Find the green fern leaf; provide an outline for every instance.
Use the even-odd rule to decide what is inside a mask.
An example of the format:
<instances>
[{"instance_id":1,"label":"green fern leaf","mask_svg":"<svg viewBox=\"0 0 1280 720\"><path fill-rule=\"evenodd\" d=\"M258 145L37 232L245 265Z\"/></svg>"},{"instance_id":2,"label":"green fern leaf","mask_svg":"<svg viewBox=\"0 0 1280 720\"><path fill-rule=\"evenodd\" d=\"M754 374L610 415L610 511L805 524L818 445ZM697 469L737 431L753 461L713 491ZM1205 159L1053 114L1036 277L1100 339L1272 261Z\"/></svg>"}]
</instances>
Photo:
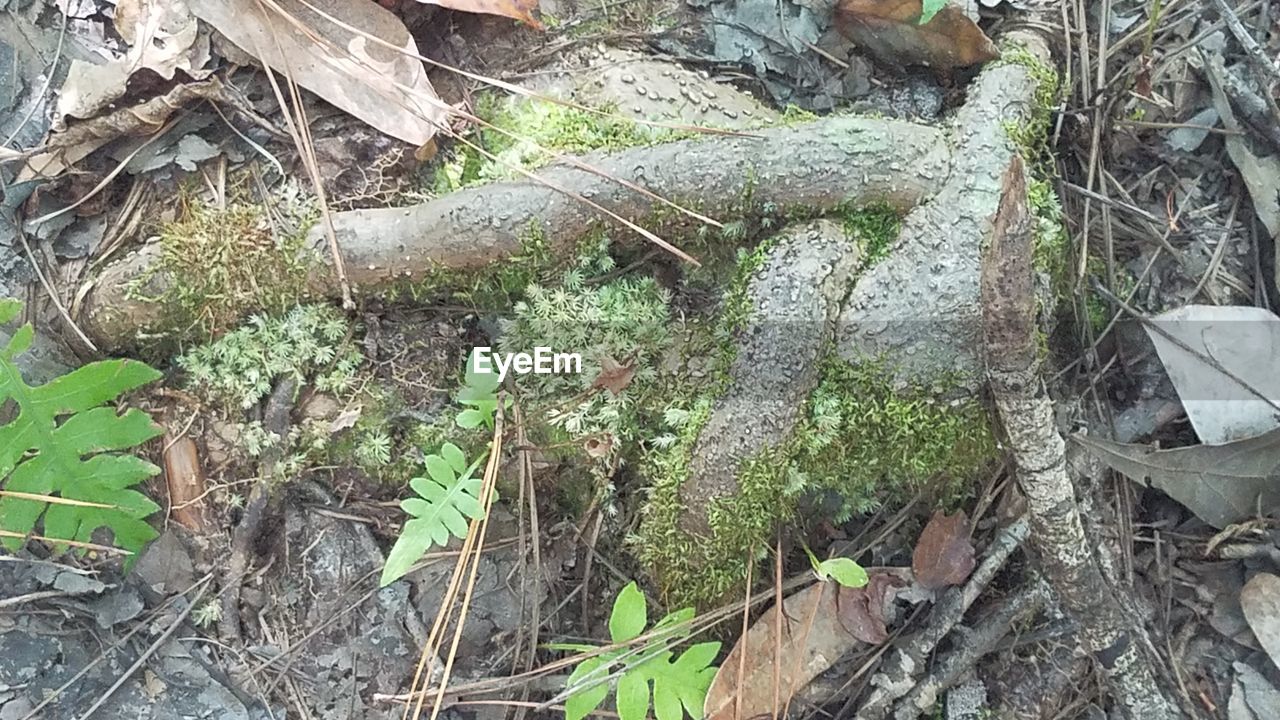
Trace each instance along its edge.
<instances>
[{"instance_id":1,"label":"green fern leaf","mask_svg":"<svg viewBox=\"0 0 1280 720\"><path fill-rule=\"evenodd\" d=\"M91 543L95 529L110 528L116 545L135 554L157 533L144 519L160 508L133 486L160 471L154 465L124 452L162 433L146 413L134 408L120 414L106 404L123 393L158 379L162 374L139 362L128 360L97 361L37 387L26 384L12 358L28 348L34 332L28 324L16 331L0 355L0 404L12 399L18 407L17 417L0 428L0 487L8 492L61 498L74 504L53 503L11 495L0 497L0 529L7 532L0 542L11 551L20 548L23 536L34 533L37 523L43 522L43 535L57 540ZM22 306L15 300L0 300L0 323L12 321Z\"/></svg>"},{"instance_id":2,"label":"green fern leaf","mask_svg":"<svg viewBox=\"0 0 1280 720\"><path fill-rule=\"evenodd\" d=\"M495 372L477 372L474 368L473 357L468 356L463 386L456 396L456 400L468 408L461 411L456 418L456 424L465 429L471 429L483 426L492 429L494 425L494 418L498 404L497 392L500 384L499 375Z\"/></svg>"},{"instance_id":3,"label":"green fern leaf","mask_svg":"<svg viewBox=\"0 0 1280 720\"><path fill-rule=\"evenodd\" d=\"M409 485L419 496L401 501L401 508L411 516L389 554L381 576L381 585L385 586L405 575L416 562L433 546L446 546L451 537L465 538L468 531L468 519L480 519L485 511L479 498L483 480L473 476L483 457L468 465L463 452L451 443L444 443L439 455L429 455L426 460L427 477L412 478Z\"/></svg>"},{"instance_id":4,"label":"green fern leaf","mask_svg":"<svg viewBox=\"0 0 1280 720\"><path fill-rule=\"evenodd\" d=\"M624 647L582 660L565 683L570 695L565 702L566 720L580 720L599 706L607 697L611 684L606 680L613 665L620 665L614 689L616 709L620 720L645 720L651 703L657 720L682 720L686 713L696 720L702 717L705 697L717 670L713 663L720 650L720 642L706 642L691 646L673 661L674 653L666 648L688 637L687 623L694 618L693 608L684 608L666 616L653 625L649 642L637 648ZM611 638L615 643L629 641L641 635L647 620L646 600L633 581L621 590L615 601L609 623Z\"/></svg>"}]
</instances>

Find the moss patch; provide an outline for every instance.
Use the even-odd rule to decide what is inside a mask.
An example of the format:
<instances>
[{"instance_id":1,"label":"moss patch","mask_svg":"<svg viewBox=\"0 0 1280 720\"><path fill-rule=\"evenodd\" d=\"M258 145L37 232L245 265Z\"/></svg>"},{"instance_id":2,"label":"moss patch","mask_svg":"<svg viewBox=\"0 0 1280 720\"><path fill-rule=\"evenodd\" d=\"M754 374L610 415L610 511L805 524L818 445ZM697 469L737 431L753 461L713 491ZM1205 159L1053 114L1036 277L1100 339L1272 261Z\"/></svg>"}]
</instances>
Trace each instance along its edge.
<instances>
[{"instance_id":1,"label":"moss patch","mask_svg":"<svg viewBox=\"0 0 1280 720\"><path fill-rule=\"evenodd\" d=\"M480 126L469 140L475 147L459 143L454 159L438 168L433 189L441 194L465 187L519 176L515 169L532 170L553 161L555 152L575 155L597 150L617 150L669 141L687 135L670 130L641 124L613 113L611 108L601 108L599 113L544 101L529 100L490 93L481 96L474 114L488 125Z\"/></svg>"},{"instance_id":2,"label":"moss patch","mask_svg":"<svg viewBox=\"0 0 1280 720\"><path fill-rule=\"evenodd\" d=\"M738 474L739 495L716 502L708 513L712 531L710 538L692 538L679 529L681 484L686 481L692 450L715 402L708 396L695 401L673 444L652 454L646 465L655 485L643 519L638 550L643 562L657 573L670 603L708 605L740 590L748 563L758 559L772 543L776 529L794 520L806 498L838 498L841 506L833 520L840 522L885 505L901 505L919 490L929 490L942 500L957 491L997 454L987 409L976 399L949 405L929 387L894 388L888 370L875 365L853 366L833 356L823 361L820 383L810 397L795 432L783 444L746 461Z\"/></svg>"},{"instance_id":3,"label":"moss patch","mask_svg":"<svg viewBox=\"0 0 1280 720\"><path fill-rule=\"evenodd\" d=\"M257 312L280 313L294 306L307 297L306 278L315 260L305 250L307 231L318 215L314 204L297 192L268 211L265 207L243 200L232 201L224 208L209 206L184 195L180 198L178 219L158 227L161 260L131 286L130 293L157 304L157 315L163 319L155 325L158 336L147 339L150 346L206 342L237 325L244 316ZM145 292L157 278L164 278L162 291L148 297Z\"/></svg>"},{"instance_id":4,"label":"moss patch","mask_svg":"<svg viewBox=\"0 0 1280 720\"><path fill-rule=\"evenodd\" d=\"M847 234L857 239L861 246L863 269L870 267L886 257L900 234L902 218L901 214L886 203L880 202L862 208L846 207L840 209L838 215Z\"/></svg>"}]
</instances>

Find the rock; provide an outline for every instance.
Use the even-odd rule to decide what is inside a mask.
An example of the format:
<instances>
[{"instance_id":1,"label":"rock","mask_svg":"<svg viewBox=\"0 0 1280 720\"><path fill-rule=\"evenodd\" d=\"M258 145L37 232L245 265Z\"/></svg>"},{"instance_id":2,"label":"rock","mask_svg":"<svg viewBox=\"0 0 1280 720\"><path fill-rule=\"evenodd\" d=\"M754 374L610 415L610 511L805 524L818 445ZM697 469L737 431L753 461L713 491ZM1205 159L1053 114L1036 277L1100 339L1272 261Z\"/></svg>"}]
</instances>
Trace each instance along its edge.
<instances>
[{"instance_id":1,"label":"rock","mask_svg":"<svg viewBox=\"0 0 1280 720\"><path fill-rule=\"evenodd\" d=\"M286 561L284 584L300 590L292 596L290 612L298 621L299 633L319 629L293 666L314 682L307 698L316 717L326 720L364 720L383 717L388 707L370 703L372 693L395 693L407 686L427 636L409 601L409 586L398 582L377 591L353 609L349 606L375 583L385 558L366 525L315 511L317 506L331 505L333 500L315 483L300 483L285 506L285 534L292 553Z\"/></svg>"},{"instance_id":2,"label":"rock","mask_svg":"<svg viewBox=\"0 0 1280 720\"><path fill-rule=\"evenodd\" d=\"M532 577L531 565L527 565L516 542L500 544L503 539L514 539L520 531L516 519L502 507L496 505L491 512L486 540L486 549L481 558L476 584L457 653L457 670L464 676L478 676L509 671L509 658L495 648L514 646L515 633L528 632L527 624L535 603L541 603L546 594L546 587L540 579ZM455 557L449 556L407 576L414 586L414 603L424 623L433 624L454 567ZM484 661L496 659L507 663L506 669L485 666ZM452 637L454 625L450 624L446 637ZM455 540L449 548L456 549L461 545Z\"/></svg>"},{"instance_id":3,"label":"rock","mask_svg":"<svg viewBox=\"0 0 1280 720\"><path fill-rule=\"evenodd\" d=\"M22 718L48 697L54 697L41 711L41 718L79 718L136 662L154 634L143 633L140 642L124 643L112 650L106 644L119 640L125 628L118 623L154 622L156 634L174 620L174 613L161 614L159 620L127 619L137 615L141 602L135 589L127 585L107 592L93 602L98 616L67 612L75 607L63 605L56 612L7 614L0 617L0 718ZM131 675L92 716L96 720L264 720L268 714L241 701L236 691L214 678L207 668L217 665L201 646L172 639L161 645L148 661L146 670ZM49 583L40 580L38 569L44 567L19 561L0 564L0 587L17 595L49 587ZM68 689L55 696L54 692L67 683ZM106 623L102 611L110 609Z\"/></svg>"}]
</instances>

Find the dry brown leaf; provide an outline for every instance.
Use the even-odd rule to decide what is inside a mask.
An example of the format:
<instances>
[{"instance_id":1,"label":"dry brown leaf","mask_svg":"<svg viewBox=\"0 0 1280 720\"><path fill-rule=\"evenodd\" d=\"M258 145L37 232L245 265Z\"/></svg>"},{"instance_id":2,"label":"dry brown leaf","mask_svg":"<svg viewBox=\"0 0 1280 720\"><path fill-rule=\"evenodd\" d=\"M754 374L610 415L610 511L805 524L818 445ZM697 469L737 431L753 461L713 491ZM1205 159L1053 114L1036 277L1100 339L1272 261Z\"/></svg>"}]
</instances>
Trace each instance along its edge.
<instances>
[{"instance_id":1,"label":"dry brown leaf","mask_svg":"<svg viewBox=\"0 0 1280 720\"><path fill-rule=\"evenodd\" d=\"M542 23L534 17L532 13L538 6L538 0L417 0L425 4L431 4L450 9L464 12L497 15L512 18L522 22L536 29L543 29Z\"/></svg>"},{"instance_id":2,"label":"dry brown leaf","mask_svg":"<svg viewBox=\"0 0 1280 720\"><path fill-rule=\"evenodd\" d=\"M55 177L106 144L120 137L151 134L160 129L174 112L195 99L217 100L223 97L224 87L215 76L202 82L176 86L164 95L152 98L142 103L72 124L63 131L52 133L39 152L29 158L18 176L18 181Z\"/></svg>"},{"instance_id":3,"label":"dry brown leaf","mask_svg":"<svg viewBox=\"0 0 1280 720\"><path fill-rule=\"evenodd\" d=\"M999 58L999 53L994 44L960 8L949 3L926 24L918 24L922 9L922 0L840 0L835 12L836 24L841 33L882 62L899 65L925 65L940 69L963 67Z\"/></svg>"},{"instance_id":4,"label":"dry brown leaf","mask_svg":"<svg viewBox=\"0 0 1280 720\"><path fill-rule=\"evenodd\" d=\"M190 437L166 434L163 453L165 477L173 520L194 533L204 534L208 529L202 500L206 493L206 483L196 444Z\"/></svg>"},{"instance_id":5,"label":"dry brown leaf","mask_svg":"<svg viewBox=\"0 0 1280 720\"><path fill-rule=\"evenodd\" d=\"M584 442L584 449L588 456L595 459L599 459L608 456L613 446L613 440L612 435L606 433L598 436L587 438Z\"/></svg>"},{"instance_id":6,"label":"dry brown leaf","mask_svg":"<svg viewBox=\"0 0 1280 720\"><path fill-rule=\"evenodd\" d=\"M1258 573L1246 583L1240 594L1240 604L1244 615L1255 636L1276 666L1280 669L1280 577L1267 573Z\"/></svg>"},{"instance_id":7,"label":"dry brown leaf","mask_svg":"<svg viewBox=\"0 0 1280 720\"><path fill-rule=\"evenodd\" d=\"M629 361L624 364L620 364L611 357L606 356L601 359L601 370L593 382L591 388L596 389L606 389L614 395L619 395L632 381L636 372L636 365L634 361Z\"/></svg>"},{"instance_id":8,"label":"dry brown leaf","mask_svg":"<svg viewBox=\"0 0 1280 720\"><path fill-rule=\"evenodd\" d=\"M773 709L774 693L775 659L781 659L778 675L781 683L780 699L784 703L848 651L865 641L863 637L887 637L882 611L885 596L902 581L889 573L872 573L866 588L843 588L835 582L818 582L784 600L781 643L775 639L776 607L767 610L739 641L722 664L708 691L704 707L705 720L732 720L738 706L742 718L769 717ZM744 657L741 698L738 691L739 668Z\"/></svg>"},{"instance_id":9,"label":"dry brown leaf","mask_svg":"<svg viewBox=\"0 0 1280 720\"><path fill-rule=\"evenodd\" d=\"M974 569L976 562L974 547L969 537L969 526L967 517L962 510L950 516L936 510L922 533L913 552L912 567L916 579L923 587L933 590L962 583Z\"/></svg>"},{"instance_id":10,"label":"dry brown leaf","mask_svg":"<svg viewBox=\"0 0 1280 720\"><path fill-rule=\"evenodd\" d=\"M882 573L870 574L867 585L859 588L841 587L839 600L837 604L838 617L842 627L859 640L871 644L879 644L885 642L889 636L884 615L885 604L893 591L906 585L905 581L893 575Z\"/></svg>"},{"instance_id":11,"label":"dry brown leaf","mask_svg":"<svg viewBox=\"0 0 1280 720\"><path fill-rule=\"evenodd\" d=\"M195 80L205 79L213 70L205 68L211 57L208 31L201 31L185 0L119 0L115 20L117 30L130 46L123 57L101 64L73 60L58 96L55 126L60 129L62 118L69 117L83 119L92 117L126 94L130 77L139 70L147 69L170 81L179 69Z\"/></svg>"},{"instance_id":12,"label":"dry brown leaf","mask_svg":"<svg viewBox=\"0 0 1280 720\"><path fill-rule=\"evenodd\" d=\"M395 15L369 0L289 0L201 0L193 5L193 11L246 53L261 60L278 72L291 74L300 85L380 131L417 146L427 144L445 120L446 111L427 78L415 41ZM339 22L335 23L307 7L307 3ZM367 36L379 39L404 52L392 49ZM342 25L358 28L358 34L347 30Z\"/></svg>"},{"instance_id":13,"label":"dry brown leaf","mask_svg":"<svg viewBox=\"0 0 1280 720\"><path fill-rule=\"evenodd\" d=\"M1280 428L1260 435L1218 445L1205 444L1164 450L1159 450L1143 445L1125 444L1085 435L1073 435L1071 439L1090 450L1099 460L1138 483L1150 478L1152 486L1160 489L1204 521L1217 528L1254 518L1260 509L1264 516L1280 505Z\"/></svg>"}]
</instances>

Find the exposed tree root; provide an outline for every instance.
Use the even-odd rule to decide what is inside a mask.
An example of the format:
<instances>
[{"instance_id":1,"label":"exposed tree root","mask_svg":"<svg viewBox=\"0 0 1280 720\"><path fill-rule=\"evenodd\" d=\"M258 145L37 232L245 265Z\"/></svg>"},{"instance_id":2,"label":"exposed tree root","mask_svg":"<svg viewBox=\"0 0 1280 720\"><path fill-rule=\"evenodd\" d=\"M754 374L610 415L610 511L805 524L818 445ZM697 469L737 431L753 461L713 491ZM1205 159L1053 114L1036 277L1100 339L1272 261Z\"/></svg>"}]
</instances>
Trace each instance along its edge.
<instances>
[{"instance_id":1,"label":"exposed tree root","mask_svg":"<svg viewBox=\"0 0 1280 720\"><path fill-rule=\"evenodd\" d=\"M332 216L350 282L361 292L372 292L440 270L478 268L520 253L532 235L543 237L551 251L572 251L577 241L604 224L601 215L578 198L584 198L634 222L675 232L683 224L676 211L651 197L627 188L623 183L639 186L673 203L714 215L729 209L739 214L770 204L778 213L828 211L844 204L860 206L883 202L904 211L936 193L949 176L950 152L943 133L934 128L902 121L853 117L832 117L808 123L759 131L751 136L711 136L581 158L598 172L558 164L537 172L540 179L497 182L453 192L433 201L409 207L347 211ZM149 245L103 270L84 302L83 327L103 347L118 348L159 327L158 308L130 288L146 277L146 294L154 296L183 280L163 273L160 250ZM308 282L316 295L337 297L338 289L328 269L323 235L313 230L310 252L321 262Z\"/></svg>"},{"instance_id":2,"label":"exposed tree root","mask_svg":"<svg viewBox=\"0 0 1280 720\"><path fill-rule=\"evenodd\" d=\"M1032 219L1027 208L1026 187L1021 160L1016 158L1005 177L1005 187L982 274L983 331L989 383L1017 470L1018 481L1028 502L1032 545L1064 611L1080 624L1079 639L1102 667L1118 705L1132 720L1170 720L1179 714L1158 683L1138 623L1126 615L1100 569L1094 543L1086 533L1067 468L1064 441L1055 428L1052 403L1045 394L1039 372L1032 262Z\"/></svg>"}]
</instances>

